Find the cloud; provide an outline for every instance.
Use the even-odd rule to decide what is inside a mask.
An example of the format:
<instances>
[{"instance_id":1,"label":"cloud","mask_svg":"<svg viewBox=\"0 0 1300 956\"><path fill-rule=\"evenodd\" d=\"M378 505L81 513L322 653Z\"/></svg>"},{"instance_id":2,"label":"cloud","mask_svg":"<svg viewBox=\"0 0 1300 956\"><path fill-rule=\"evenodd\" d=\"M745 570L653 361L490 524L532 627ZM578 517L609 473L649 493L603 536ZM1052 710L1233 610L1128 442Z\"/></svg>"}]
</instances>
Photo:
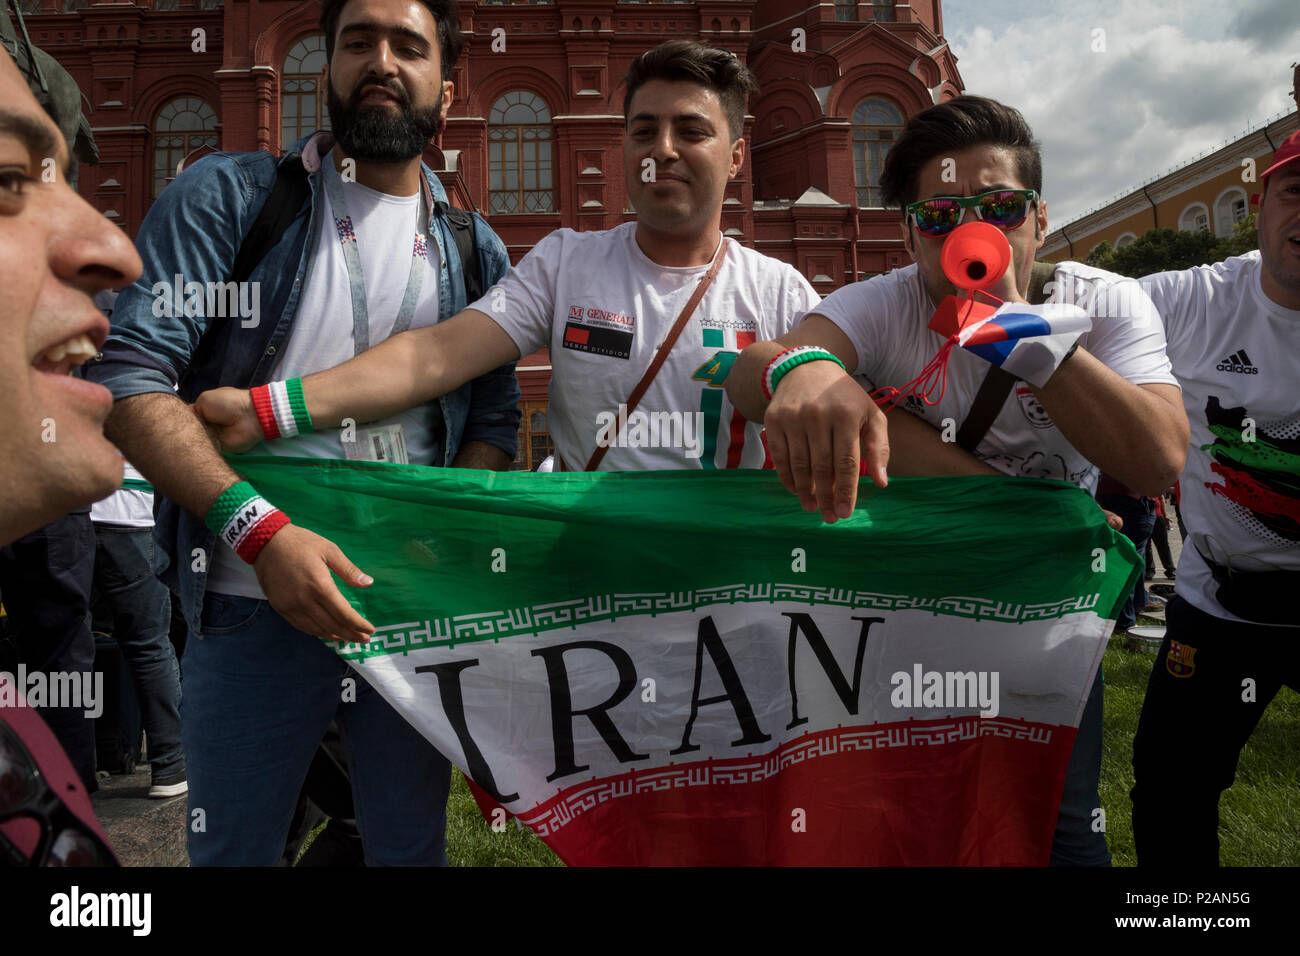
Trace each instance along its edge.
<instances>
[{"instance_id":1,"label":"cloud","mask_svg":"<svg viewBox=\"0 0 1300 956\"><path fill-rule=\"evenodd\" d=\"M1280 50L1294 54L1300 54L1293 41L1296 24L1298 17L1295 0L1253 0L1239 5L1243 7L1229 24L1227 32L1255 46L1262 52L1270 52Z\"/></svg>"},{"instance_id":2,"label":"cloud","mask_svg":"<svg viewBox=\"0 0 1300 956\"><path fill-rule=\"evenodd\" d=\"M1300 16L1286 15L1296 0L1248 0L1227 10L1215 0L1116 0L1102 3L1062 5L1026 14L1002 0L976 4L954 1L945 7L945 28L968 92L991 96L1020 109L1044 146L1044 190L1053 229L1220 144L1295 106L1289 97L1290 63L1300 52ZM1277 49L1288 52L1262 56L1261 51Z\"/></svg>"}]
</instances>

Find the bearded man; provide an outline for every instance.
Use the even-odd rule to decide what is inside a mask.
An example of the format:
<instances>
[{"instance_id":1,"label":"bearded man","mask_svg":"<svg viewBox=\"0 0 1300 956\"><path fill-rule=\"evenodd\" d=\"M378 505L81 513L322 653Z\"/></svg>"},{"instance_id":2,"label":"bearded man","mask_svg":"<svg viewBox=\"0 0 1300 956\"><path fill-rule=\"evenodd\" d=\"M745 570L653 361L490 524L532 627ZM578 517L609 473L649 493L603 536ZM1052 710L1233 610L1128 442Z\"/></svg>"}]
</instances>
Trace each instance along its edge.
<instances>
[{"instance_id":1,"label":"bearded man","mask_svg":"<svg viewBox=\"0 0 1300 956\"><path fill-rule=\"evenodd\" d=\"M454 97L451 70L462 49L456 0L324 0L321 19L328 57L328 103L333 129L301 140L279 162L268 153L222 153L202 159L165 189L137 237L145 273L117 299L111 337L87 375L112 390L116 403L105 430L163 497L156 533L172 562L164 577L178 594L191 632L183 662L182 728L192 821L201 808L205 826L188 828L192 865L273 865L279 857L311 756L331 720L337 721L349 764L366 861L372 865L445 865L445 810L450 765L320 638L364 640L371 629L338 592L330 571L358 587L371 583L331 542L299 527L255 495L217 450L187 402L215 385L255 386L329 368L406 329L432 325L466 307L465 271L444 189L420 159ZM514 458L519 412L513 365L503 365L437 400L360 428L313 430L288 419L262 453L327 458L370 458L427 465L504 470ZM285 206L283 182L296 176L302 186L277 242L261 239L260 260L248 269L249 234L262 234L263 208ZM503 243L477 216L473 251L484 288L509 268ZM232 298L204 292L238 277L238 316L229 315Z\"/></svg>"}]
</instances>

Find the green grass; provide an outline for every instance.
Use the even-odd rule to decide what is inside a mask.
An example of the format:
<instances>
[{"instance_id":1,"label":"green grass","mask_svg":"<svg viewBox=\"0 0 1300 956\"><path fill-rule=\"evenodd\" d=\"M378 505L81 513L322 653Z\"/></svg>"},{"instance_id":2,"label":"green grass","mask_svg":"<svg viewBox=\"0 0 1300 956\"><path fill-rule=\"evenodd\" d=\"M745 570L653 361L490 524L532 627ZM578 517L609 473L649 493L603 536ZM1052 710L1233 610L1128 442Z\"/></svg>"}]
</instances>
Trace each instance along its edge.
<instances>
[{"instance_id":1,"label":"green grass","mask_svg":"<svg viewBox=\"0 0 1300 956\"><path fill-rule=\"evenodd\" d=\"M1300 695L1283 687L1264 713L1240 757L1235 782L1220 800L1220 862L1226 866L1294 866L1300 864L1300 775ZM1121 637L1113 637L1102 661L1105 678L1103 754L1100 794L1106 817L1106 836L1116 866L1136 866L1131 820L1132 744L1154 656L1128 651ZM1196 741L1184 740L1170 743L1186 749L1189 761L1196 759ZM1140 623L1159 623L1143 619Z\"/></svg>"},{"instance_id":2,"label":"green grass","mask_svg":"<svg viewBox=\"0 0 1300 956\"><path fill-rule=\"evenodd\" d=\"M1300 765L1300 695L1284 687L1270 704L1240 758L1235 785L1223 795L1220 806L1221 863L1230 866L1300 865ZM1121 636L1112 639L1102 662L1105 676L1105 716L1101 796L1106 815L1107 837L1116 867L1136 864L1131 827L1132 743L1154 656L1128 651ZM452 866L561 866L559 859L527 828L519 829L513 819L507 820L504 832L494 832L479 811L461 774L455 772L448 808L448 854ZM1189 759L1195 759L1195 741L1182 741L1178 745L1188 747Z\"/></svg>"}]
</instances>

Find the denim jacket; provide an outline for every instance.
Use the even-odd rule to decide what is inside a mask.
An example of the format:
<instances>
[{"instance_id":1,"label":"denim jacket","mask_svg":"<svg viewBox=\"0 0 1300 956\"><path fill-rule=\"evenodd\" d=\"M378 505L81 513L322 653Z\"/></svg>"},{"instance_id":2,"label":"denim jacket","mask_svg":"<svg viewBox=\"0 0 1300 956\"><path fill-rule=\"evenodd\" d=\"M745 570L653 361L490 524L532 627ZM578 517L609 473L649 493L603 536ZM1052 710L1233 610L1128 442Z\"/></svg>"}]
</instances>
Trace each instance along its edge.
<instances>
[{"instance_id":1,"label":"denim jacket","mask_svg":"<svg viewBox=\"0 0 1300 956\"><path fill-rule=\"evenodd\" d=\"M118 295L111 321L111 333L101 353L86 366L85 377L109 388L116 401L148 392L178 393L188 403L204 390L221 386L248 388L267 383L292 330L299 300L308 273L310 245L324 201L319 162L334 140L329 133L319 132L294 144L308 172L312 197L278 242L254 269L248 281L258 283L258 318L205 318L206 305L178 310L155 307L154 283L173 287L179 274L184 282L224 282L229 278L238 249L275 183L277 160L267 151L207 155L183 172L155 201L135 242L144 266L142 277ZM514 456L516 449L520 395L512 363L486 374L435 400L441 416L443 442L430 463L450 466L463 441L485 441ZM208 565L217 542L202 520L159 496L155 534L171 562L161 577L179 594L187 624L199 630ZM436 204L430 231L438 244L440 321L467 307L459 252L446 214L447 196L436 175L422 165ZM483 219L475 214L477 248L485 290L510 268L504 245ZM209 321L219 323L201 366L189 367Z\"/></svg>"}]
</instances>

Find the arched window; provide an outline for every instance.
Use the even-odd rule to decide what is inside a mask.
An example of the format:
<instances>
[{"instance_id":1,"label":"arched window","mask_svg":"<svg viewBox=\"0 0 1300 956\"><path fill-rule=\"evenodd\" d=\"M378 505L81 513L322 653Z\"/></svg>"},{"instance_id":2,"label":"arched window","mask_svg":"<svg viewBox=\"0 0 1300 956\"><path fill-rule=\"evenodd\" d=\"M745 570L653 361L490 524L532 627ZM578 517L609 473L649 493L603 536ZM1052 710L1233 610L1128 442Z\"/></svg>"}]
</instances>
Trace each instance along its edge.
<instances>
[{"instance_id":1,"label":"arched window","mask_svg":"<svg viewBox=\"0 0 1300 956\"><path fill-rule=\"evenodd\" d=\"M1248 213L1247 195L1243 188L1234 186L1224 190L1215 201L1214 212L1215 236L1226 237L1231 235L1236 224L1245 219Z\"/></svg>"},{"instance_id":2,"label":"arched window","mask_svg":"<svg viewBox=\"0 0 1300 956\"><path fill-rule=\"evenodd\" d=\"M325 39L322 33L301 38L286 55L281 75L281 151L287 150L299 139L317 130L327 130L331 128L325 99L324 70L326 64Z\"/></svg>"},{"instance_id":3,"label":"arched window","mask_svg":"<svg viewBox=\"0 0 1300 956\"><path fill-rule=\"evenodd\" d=\"M855 179L857 190L857 205L861 208L878 208L883 205L880 187L880 177L887 152L900 133L904 122L902 113L893 103L882 98L868 98L859 103L853 112L852 120Z\"/></svg>"},{"instance_id":4,"label":"arched window","mask_svg":"<svg viewBox=\"0 0 1300 956\"><path fill-rule=\"evenodd\" d=\"M496 214L552 212L554 208L551 114L545 102L534 93L518 90L507 93L496 101L489 114L488 131L490 186L490 212Z\"/></svg>"},{"instance_id":5,"label":"arched window","mask_svg":"<svg viewBox=\"0 0 1300 956\"><path fill-rule=\"evenodd\" d=\"M1193 203L1184 209L1179 219L1178 231L1189 232L1208 231L1210 227L1209 210L1203 203Z\"/></svg>"},{"instance_id":6,"label":"arched window","mask_svg":"<svg viewBox=\"0 0 1300 956\"><path fill-rule=\"evenodd\" d=\"M1114 246L1115 249L1121 249L1133 243L1137 238L1135 234L1129 232L1122 235L1116 239Z\"/></svg>"},{"instance_id":7,"label":"arched window","mask_svg":"<svg viewBox=\"0 0 1300 956\"><path fill-rule=\"evenodd\" d=\"M190 153L203 146L219 148L216 114L206 102L196 97L183 97L170 101L160 111L154 123L154 173L153 198L157 197L175 175L178 164Z\"/></svg>"}]
</instances>

